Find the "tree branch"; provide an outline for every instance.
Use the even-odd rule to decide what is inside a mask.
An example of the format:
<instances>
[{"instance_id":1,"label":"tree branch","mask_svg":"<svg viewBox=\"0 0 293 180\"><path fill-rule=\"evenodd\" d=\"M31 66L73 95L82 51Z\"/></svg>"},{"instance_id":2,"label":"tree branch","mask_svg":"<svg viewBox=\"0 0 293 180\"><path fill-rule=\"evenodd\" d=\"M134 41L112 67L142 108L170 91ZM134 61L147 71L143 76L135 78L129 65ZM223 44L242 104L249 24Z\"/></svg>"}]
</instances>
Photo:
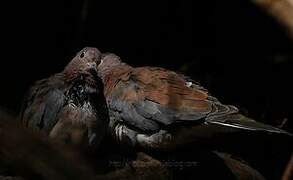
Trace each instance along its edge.
<instances>
[{"instance_id":1,"label":"tree branch","mask_svg":"<svg viewBox=\"0 0 293 180\"><path fill-rule=\"evenodd\" d=\"M0 180L5 178L1 175L3 172L2 168L8 169L14 173L14 175L23 177L29 179L33 178L40 179L69 180L67 179L76 180L86 179L90 180L93 179L97 180L102 179L125 179L130 180L139 179L143 180L148 179L169 179L168 170L158 161L144 154L139 153L136 160L131 162L132 167L123 167L119 170L112 171L105 175L99 175L97 176L93 169L83 157L80 153L69 147L51 141L45 136L43 134L32 132L27 129L22 128L15 120L12 119L8 120L1 117L11 117L6 114L5 116L0 116ZM19 177L5 177L7 179L22 179Z\"/></svg>"},{"instance_id":2,"label":"tree branch","mask_svg":"<svg viewBox=\"0 0 293 180\"><path fill-rule=\"evenodd\" d=\"M277 19L281 24L285 26L291 38L293 38L293 0L252 0L255 4L259 6L269 13L271 15Z\"/></svg>"}]
</instances>

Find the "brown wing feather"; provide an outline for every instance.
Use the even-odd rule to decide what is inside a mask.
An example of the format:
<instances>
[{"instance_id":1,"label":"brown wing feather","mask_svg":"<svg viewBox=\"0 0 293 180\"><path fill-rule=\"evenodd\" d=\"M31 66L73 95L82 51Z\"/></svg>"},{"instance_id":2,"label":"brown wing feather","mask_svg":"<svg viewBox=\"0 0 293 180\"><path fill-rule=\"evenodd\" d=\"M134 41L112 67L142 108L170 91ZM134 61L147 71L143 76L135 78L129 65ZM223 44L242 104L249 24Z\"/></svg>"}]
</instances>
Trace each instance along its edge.
<instances>
[{"instance_id":1,"label":"brown wing feather","mask_svg":"<svg viewBox=\"0 0 293 180\"><path fill-rule=\"evenodd\" d=\"M162 68L150 67L133 68L129 66L119 66L114 68L109 75L105 77L104 81L108 103L112 115L110 126L113 130L116 137L122 142L130 142L131 145L138 143L141 147L162 148L169 146L177 147L177 143L182 144L190 142L202 137L212 137L215 133L232 132L240 130L259 131L282 133L286 132L257 122L245 117L238 113L238 108L220 103L216 98L212 96L202 87L194 82L190 85L191 80L183 75ZM192 123L192 126L183 126L181 130L179 123ZM170 141L165 139L175 139Z\"/></svg>"},{"instance_id":2,"label":"brown wing feather","mask_svg":"<svg viewBox=\"0 0 293 180\"><path fill-rule=\"evenodd\" d=\"M180 75L162 68L151 67L133 68L120 66L112 70L110 74L103 79L106 86L105 89L106 90L105 94L108 100L110 109L118 113L119 119L125 123L144 131L158 131L161 125L168 125L180 121L196 121L205 117L212 112L213 105L211 101L208 100L208 93L200 88L188 87L184 78Z\"/></svg>"},{"instance_id":3,"label":"brown wing feather","mask_svg":"<svg viewBox=\"0 0 293 180\"><path fill-rule=\"evenodd\" d=\"M211 112L211 103L207 99L209 94L205 91L195 88L188 87L185 80L179 75L174 72L170 71L160 68L149 67L147 68L136 68L134 72L130 76L139 82L143 89L143 96L147 99L151 101L155 102L163 106L166 106L177 111L194 111Z\"/></svg>"}]
</instances>

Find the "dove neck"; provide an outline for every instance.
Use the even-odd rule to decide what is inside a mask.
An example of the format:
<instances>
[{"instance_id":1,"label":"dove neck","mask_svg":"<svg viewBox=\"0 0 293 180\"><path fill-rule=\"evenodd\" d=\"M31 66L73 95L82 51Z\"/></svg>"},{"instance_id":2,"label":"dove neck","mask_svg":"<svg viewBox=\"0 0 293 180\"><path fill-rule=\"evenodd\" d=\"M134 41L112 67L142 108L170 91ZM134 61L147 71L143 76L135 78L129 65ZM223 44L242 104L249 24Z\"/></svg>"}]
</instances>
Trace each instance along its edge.
<instances>
[{"instance_id":1,"label":"dove neck","mask_svg":"<svg viewBox=\"0 0 293 180\"><path fill-rule=\"evenodd\" d=\"M61 73L63 77L66 81L70 82L80 76L86 77L86 79L97 79L94 77L97 77L97 73L96 69L92 68L91 68L87 66L79 65L81 66L72 66L66 67L62 73Z\"/></svg>"},{"instance_id":2,"label":"dove neck","mask_svg":"<svg viewBox=\"0 0 293 180\"><path fill-rule=\"evenodd\" d=\"M131 69L131 66L130 66L125 63L116 63L118 64L114 64L108 65L109 64L104 64L100 66L98 66L98 76L104 80L106 76L111 75L109 74L113 74L113 71L118 71L122 70L123 71L125 69Z\"/></svg>"}]
</instances>

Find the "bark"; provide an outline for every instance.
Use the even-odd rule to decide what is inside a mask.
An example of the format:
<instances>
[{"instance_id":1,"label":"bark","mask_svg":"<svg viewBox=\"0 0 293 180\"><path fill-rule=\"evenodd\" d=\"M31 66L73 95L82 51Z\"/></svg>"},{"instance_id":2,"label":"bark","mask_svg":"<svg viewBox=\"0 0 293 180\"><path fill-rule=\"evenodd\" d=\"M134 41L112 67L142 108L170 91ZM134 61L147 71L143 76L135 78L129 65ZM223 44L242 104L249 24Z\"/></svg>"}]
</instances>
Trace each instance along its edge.
<instances>
[{"instance_id":1,"label":"bark","mask_svg":"<svg viewBox=\"0 0 293 180\"><path fill-rule=\"evenodd\" d=\"M0 180L13 180L42 179L47 180L51 179L62 180L68 179L75 180L79 179L112 180L116 179L125 180L133 180L137 179L144 180L150 179L161 180L173 179L176 172L161 162L143 153L137 153L136 159L116 168L110 170L103 174L97 173L100 166L90 163L77 151L67 146L50 141L47 137L39 133L32 132L27 129L22 128L12 117L6 114L5 116L0 116ZM196 160L199 166L192 167L190 176L195 179L201 179L203 174L194 173L203 170L213 174L215 169L227 169L221 178L230 177L231 173L235 179L252 179L263 180L264 178L259 172L252 168L246 163L227 154L215 152L217 156L216 159L207 157L203 157ZM291 176L292 163L288 165L288 169L284 175L283 179L286 180ZM220 159L221 163L217 164L217 159ZM11 117L9 120L1 117ZM182 174L184 178L187 175ZM175 176L181 178L181 176Z\"/></svg>"},{"instance_id":2,"label":"bark","mask_svg":"<svg viewBox=\"0 0 293 180\"><path fill-rule=\"evenodd\" d=\"M67 146L50 141L47 137L42 134L33 132L23 128L13 119L7 117L13 117L8 115L4 112L1 112L0 121L0 180L5 179L11 180L24 178L27 179L43 179L47 180L51 179L58 180L63 180L68 179L75 180L86 179L88 180L93 179L97 180L102 179L142 179L169 179L168 170L158 161L144 154L139 153L136 160L132 161L131 166L122 167L118 170L112 171L106 174L97 176L91 164L77 151ZM9 175L10 172L14 175Z\"/></svg>"},{"instance_id":3,"label":"bark","mask_svg":"<svg viewBox=\"0 0 293 180\"><path fill-rule=\"evenodd\" d=\"M287 166L285 170L283 175L282 180L289 180L293 178L293 153L290 160L291 161L289 161Z\"/></svg>"},{"instance_id":4,"label":"bark","mask_svg":"<svg viewBox=\"0 0 293 180\"><path fill-rule=\"evenodd\" d=\"M281 24L285 26L291 38L293 38L293 0L252 0L252 2L253 2L262 8L266 11L271 15L277 19Z\"/></svg>"}]
</instances>

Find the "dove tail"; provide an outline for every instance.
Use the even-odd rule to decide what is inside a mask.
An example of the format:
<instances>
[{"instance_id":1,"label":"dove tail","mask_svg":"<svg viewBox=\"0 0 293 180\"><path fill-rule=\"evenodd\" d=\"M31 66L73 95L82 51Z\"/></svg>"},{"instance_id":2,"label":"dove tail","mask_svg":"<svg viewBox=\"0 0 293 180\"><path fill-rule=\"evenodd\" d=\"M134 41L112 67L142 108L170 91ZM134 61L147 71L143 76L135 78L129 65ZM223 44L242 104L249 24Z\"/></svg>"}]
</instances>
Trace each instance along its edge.
<instances>
[{"instance_id":1,"label":"dove tail","mask_svg":"<svg viewBox=\"0 0 293 180\"><path fill-rule=\"evenodd\" d=\"M218 117L215 117L207 120L207 123L221 126L229 128L242 130L255 131L260 131L270 133L286 134L291 136L293 135L288 132L283 130L266 124L259 122L256 121L238 113L234 113L236 114L231 114Z\"/></svg>"}]
</instances>

